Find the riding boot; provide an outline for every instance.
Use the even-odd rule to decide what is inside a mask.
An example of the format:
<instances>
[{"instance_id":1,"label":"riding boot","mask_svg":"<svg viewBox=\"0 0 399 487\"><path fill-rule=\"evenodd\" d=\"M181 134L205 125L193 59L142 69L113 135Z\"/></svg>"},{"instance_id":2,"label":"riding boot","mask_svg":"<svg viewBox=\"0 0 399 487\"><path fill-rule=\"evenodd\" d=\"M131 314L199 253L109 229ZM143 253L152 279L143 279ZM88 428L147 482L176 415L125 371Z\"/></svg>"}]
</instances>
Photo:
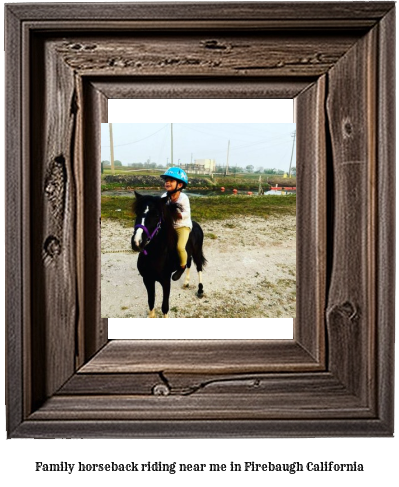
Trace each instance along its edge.
<instances>
[{"instance_id":1,"label":"riding boot","mask_svg":"<svg viewBox=\"0 0 399 487\"><path fill-rule=\"evenodd\" d=\"M186 268L186 266L182 267L180 267L172 276L172 280L175 281L179 280L182 275L184 272Z\"/></svg>"}]
</instances>

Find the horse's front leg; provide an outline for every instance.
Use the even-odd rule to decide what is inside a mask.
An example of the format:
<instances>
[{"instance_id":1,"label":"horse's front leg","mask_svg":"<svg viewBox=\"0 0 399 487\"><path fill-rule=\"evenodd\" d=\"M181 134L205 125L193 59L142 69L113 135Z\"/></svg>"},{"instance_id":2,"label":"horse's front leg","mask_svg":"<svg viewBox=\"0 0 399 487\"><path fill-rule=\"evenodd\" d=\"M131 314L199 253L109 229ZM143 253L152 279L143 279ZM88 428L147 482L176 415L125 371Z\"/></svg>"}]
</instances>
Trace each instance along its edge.
<instances>
[{"instance_id":1,"label":"horse's front leg","mask_svg":"<svg viewBox=\"0 0 399 487\"><path fill-rule=\"evenodd\" d=\"M188 255L186 273L185 280L183 286L183 288L187 288L189 287L190 277L190 272L192 260L191 255Z\"/></svg>"},{"instance_id":2,"label":"horse's front leg","mask_svg":"<svg viewBox=\"0 0 399 487\"><path fill-rule=\"evenodd\" d=\"M164 318L168 318L169 306L169 300L171 287L171 283L170 278L165 278L161 283L163 291L163 295L162 308L163 316Z\"/></svg>"},{"instance_id":3,"label":"horse's front leg","mask_svg":"<svg viewBox=\"0 0 399 487\"><path fill-rule=\"evenodd\" d=\"M155 302L155 282L154 280L149 278L144 278L146 279L143 279L147 292L149 311L148 318L155 318L155 312L154 308Z\"/></svg>"},{"instance_id":4,"label":"horse's front leg","mask_svg":"<svg viewBox=\"0 0 399 487\"><path fill-rule=\"evenodd\" d=\"M187 266L185 280L183 286L184 288L188 288L189 287L190 277L190 268L188 267Z\"/></svg>"}]
</instances>

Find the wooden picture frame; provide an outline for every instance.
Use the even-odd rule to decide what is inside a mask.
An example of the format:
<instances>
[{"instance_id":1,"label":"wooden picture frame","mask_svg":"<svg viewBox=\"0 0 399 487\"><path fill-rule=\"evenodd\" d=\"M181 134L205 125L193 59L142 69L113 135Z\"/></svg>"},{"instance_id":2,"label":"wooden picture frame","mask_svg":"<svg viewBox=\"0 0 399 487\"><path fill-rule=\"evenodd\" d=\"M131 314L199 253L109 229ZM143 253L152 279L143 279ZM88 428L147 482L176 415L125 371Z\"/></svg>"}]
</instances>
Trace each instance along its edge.
<instances>
[{"instance_id":1,"label":"wooden picture frame","mask_svg":"<svg viewBox=\"0 0 399 487\"><path fill-rule=\"evenodd\" d=\"M7 425L9 438L106 437L389 436L393 434L394 302L394 168L395 164L394 61L395 8L393 2L279 3L240 3L134 4L10 4L6 6L6 161L6 215ZM100 156L99 123L107 121L108 98L166 98L294 98L296 110L298 177L297 238L297 311L293 340L199 341L108 341L106 320L100 319Z\"/></svg>"}]
</instances>

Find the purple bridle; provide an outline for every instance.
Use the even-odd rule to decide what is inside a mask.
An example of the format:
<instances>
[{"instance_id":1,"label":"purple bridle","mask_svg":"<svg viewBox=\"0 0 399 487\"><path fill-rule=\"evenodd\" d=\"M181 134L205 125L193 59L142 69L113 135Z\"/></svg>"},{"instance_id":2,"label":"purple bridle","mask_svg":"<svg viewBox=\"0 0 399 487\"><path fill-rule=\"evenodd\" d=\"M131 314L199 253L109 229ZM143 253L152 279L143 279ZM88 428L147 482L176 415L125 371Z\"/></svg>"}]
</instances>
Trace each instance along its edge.
<instances>
[{"instance_id":1,"label":"purple bridle","mask_svg":"<svg viewBox=\"0 0 399 487\"><path fill-rule=\"evenodd\" d=\"M138 227L139 228L143 229L146 234L148 238L146 244L144 245L148 245L153 238L157 234L161 227L161 217L155 229L151 234L145 226L140 224L136 225L135 225L134 229L135 231ZM143 251L144 255L147 255L147 252L144 248Z\"/></svg>"}]
</instances>

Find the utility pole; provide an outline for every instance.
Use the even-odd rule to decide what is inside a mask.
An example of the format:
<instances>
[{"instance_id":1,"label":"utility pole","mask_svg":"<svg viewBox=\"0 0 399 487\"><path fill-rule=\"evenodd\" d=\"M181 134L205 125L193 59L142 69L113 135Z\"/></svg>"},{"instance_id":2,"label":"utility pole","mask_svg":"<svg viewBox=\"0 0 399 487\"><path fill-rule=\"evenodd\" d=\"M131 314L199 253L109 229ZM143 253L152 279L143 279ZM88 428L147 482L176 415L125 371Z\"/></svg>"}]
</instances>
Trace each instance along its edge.
<instances>
[{"instance_id":1,"label":"utility pole","mask_svg":"<svg viewBox=\"0 0 399 487\"><path fill-rule=\"evenodd\" d=\"M173 166L173 123L171 123L171 166Z\"/></svg>"},{"instance_id":2,"label":"utility pole","mask_svg":"<svg viewBox=\"0 0 399 487\"><path fill-rule=\"evenodd\" d=\"M259 182L258 195L263 195L264 193L264 191L262 187L262 177L260 174L259 178Z\"/></svg>"},{"instance_id":3,"label":"utility pole","mask_svg":"<svg viewBox=\"0 0 399 487\"><path fill-rule=\"evenodd\" d=\"M112 123L109 123L110 138L111 164L111 172L113 176L115 174L114 161L114 151L113 140L113 136Z\"/></svg>"},{"instance_id":4,"label":"utility pole","mask_svg":"<svg viewBox=\"0 0 399 487\"><path fill-rule=\"evenodd\" d=\"M230 140L228 142L227 154L227 158L225 172L225 176L228 175L228 170L229 156Z\"/></svg>"},{"instance_id":5,"label":"utility pole","mask_svg":"<svg viewBox=\"0 0 399 487\"><path fill-rule=\"evenodd\" d=\"M296 131L295 133L294 131L293 136L293 143L291 157L289 169L289 173L288 175L290 179L291 177L291 169L293 156L295 144Z\"/></svg>"}]
</instances>

